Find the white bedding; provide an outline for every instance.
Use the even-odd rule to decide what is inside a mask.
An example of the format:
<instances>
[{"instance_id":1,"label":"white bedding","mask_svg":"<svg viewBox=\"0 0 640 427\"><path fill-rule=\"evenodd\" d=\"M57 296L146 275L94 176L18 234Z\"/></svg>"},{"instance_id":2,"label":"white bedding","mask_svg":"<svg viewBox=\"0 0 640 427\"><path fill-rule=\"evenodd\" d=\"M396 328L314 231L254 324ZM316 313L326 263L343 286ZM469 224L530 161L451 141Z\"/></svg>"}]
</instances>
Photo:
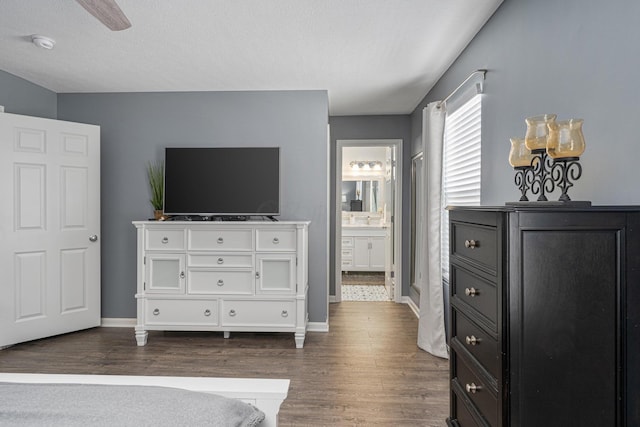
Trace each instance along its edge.
<instances>
[{"instance_id":1,"label":"white bedding","mask_svg":"<svg viewBox=\"0 0 640 427\"><path fill-rule=\"evenodd\" d=\"M122 396L130 396L131 403L129 407L119 409L118 414L131 412L133 418L137 409L142 418L151 418L153 411L145 415L145 411L152 406L150 400L160 400L165 402L163 410L175 412L175 416L185 420L184 425L198 425L203 419L214 418L206 404L212 396L200 396L190 401L189 394L183 391L210 393L226 397L238 399L251 404L264 412L265 418L260 427L277 427L277 416L281 403L287 396L289 380L273 379L263 379L187 377L137 376L30 374L16 374L0 373L0 383L39 384L64 384L109 385L114 387L131 386L154 386L146 390L136 387L121 389L107 389L114 391L112 401L117 405L123 405ZM220 399L222 403L234 409L247 412L249 421L253 415L240 405ZM84 390L87 398L90 393L100 396L100 388L86 386ZM4 407L0 406L0 423L12 406L7 403ZM19 387L10 392L27 393L26 389ZM60 389L55 393L70 393L70 390L65 387ZM174 408L171 403L172 395L179 403ZM182 389L174 391L173 395L166 387ZM177 412L190 404L182 415ZM51 388L42 390L37 393L51 392ZM30 402L25 402L27 410ZM167 420L170 415L164 415ZM95 422L90 424L99 425Z\"/></svg>"}]
</instances>

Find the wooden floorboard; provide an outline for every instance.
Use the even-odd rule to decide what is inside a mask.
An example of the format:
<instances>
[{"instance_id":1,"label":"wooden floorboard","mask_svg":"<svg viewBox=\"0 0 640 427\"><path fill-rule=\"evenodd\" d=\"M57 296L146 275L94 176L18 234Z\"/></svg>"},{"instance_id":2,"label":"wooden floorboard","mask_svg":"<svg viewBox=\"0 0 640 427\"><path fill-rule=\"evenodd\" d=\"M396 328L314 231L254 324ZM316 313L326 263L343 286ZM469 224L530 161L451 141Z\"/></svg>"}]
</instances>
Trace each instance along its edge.
<instances>
[{"instance_id":1,"label":"wooden floorboard","mask_svg":"<svg viewBox=\"0 0 640 427\"><path fill-rule=\"evenodd\" d=\"M291 380L289 395L281 407L280 422L282 426L444 426L449 409L448 361L434 357L416 347L417 319L407 305L390 302L343 302L330 305L330 332L308 332L304 349L295 349L293 334L261 333L232 333L230 339L224 340L221 333L187 332L150 332L148 345L137 348L132 328L97 328L16 345L0 351L0 372L11 372L238 377L287 378Z\"/></svg>"}]
</instances>

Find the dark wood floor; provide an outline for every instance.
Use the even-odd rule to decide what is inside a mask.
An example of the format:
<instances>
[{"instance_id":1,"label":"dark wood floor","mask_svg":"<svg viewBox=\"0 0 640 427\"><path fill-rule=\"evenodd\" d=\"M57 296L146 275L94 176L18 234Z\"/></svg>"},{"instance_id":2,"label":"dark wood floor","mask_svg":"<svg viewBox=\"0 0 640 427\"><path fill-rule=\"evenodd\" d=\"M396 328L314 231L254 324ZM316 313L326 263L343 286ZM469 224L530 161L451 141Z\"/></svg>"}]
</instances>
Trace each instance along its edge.
<instances>
[{"instance_id":1,"label":"dark wood floor","mask_svg":"<svg viewBox=\"0 0 640 427\"><path fill-rule=\"evenodd\" d=\"M281 407L280 420L282 426L444 426L448 410L448 362L420 350L416 347L417 319L406 305L389 302L343 302L330 305L330 333L308 332L304 349L295 349L293 334L272 334L232 333L230 339L224 340L221 333L150 332L147 346L137 348L131 328L98 328L17 345L0 351L0 372L13 372L241 377L291 378L290 394Z\"/></svg>"}]
</instances>

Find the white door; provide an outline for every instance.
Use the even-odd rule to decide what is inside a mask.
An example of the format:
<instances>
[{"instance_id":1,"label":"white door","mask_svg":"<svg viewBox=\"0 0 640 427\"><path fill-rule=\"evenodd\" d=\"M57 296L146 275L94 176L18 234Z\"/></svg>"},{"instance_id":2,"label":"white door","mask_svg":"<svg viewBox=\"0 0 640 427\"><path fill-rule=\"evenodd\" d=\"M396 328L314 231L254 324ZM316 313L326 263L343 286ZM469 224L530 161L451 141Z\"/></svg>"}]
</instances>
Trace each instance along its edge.
<instances>
[{"instance_id":1,"label":"white door","mask_svg":"<svg viewBox=\"0 0 640 427\"><path fill-rule=\"evenodd\" d=\"M387 164L385 180L385 205L386 209L385 216L389 218L385 244L385 254L386 254L384 267L385 273L385 287L390 297L395 300L395 281L396 263L395 259L396 253L395 249L396 227L396 191L397 179L396 146L389 146L386 153L387 157L386 164Z\"/></svg>"},{"instance_id":2,"label":"white door","mask_svg":"<svg viewBox=\"0 0 640 427\"><path fill-rule=\"evenodd\" d=\"M268 294L291 295L296 293L296 258L295 254L258 254L256 257L256 270L255 275L257 282L256 292L259 294Z\"/></svg>"},{"instance_id":3,"label":"white door","mask_svg":"<svg viewBox=\"0 0 640 427\"><path fill-rule=\"evenodd\" d=\"M355 270L365 271L369 269L370 265L369 254L369 249L370 243L368 237L354 237L353 264Z\"/></svg>"},{"instance_id":4,"label":"white door","mask_svg":"<svg viewBox=\"0 0 640 427\"><path fill-rule=\"evenodd\" d=\"M145 291L148 293L164 293L183 294L185 291L185 254L147 254L145 261Z\"/></svg>"},{"instance_id":5,"label":"white door","mask_svg":"<svg viewBox=\"0 0 640 427\"><path fill-rule=\"evenodd\" d=\"M4 277L0 284L0 347L100 325L100 229L99 182L100 130L97 126L0 113L0 191L3 201L0 205L0 269Z\"/></svg>"},{"instance_id":6,"label":"white door","mask_svg":"<svg viewBox=\"0 0 640 427\"><path fill-rule=\"evenodd\" d=\"M386 255L385 246L388 240L384 237L380 236L380 237L375 236L369 238L369 266L372 271L383 271L385 268L385 253Z\"/></svg>"}]
</instances>

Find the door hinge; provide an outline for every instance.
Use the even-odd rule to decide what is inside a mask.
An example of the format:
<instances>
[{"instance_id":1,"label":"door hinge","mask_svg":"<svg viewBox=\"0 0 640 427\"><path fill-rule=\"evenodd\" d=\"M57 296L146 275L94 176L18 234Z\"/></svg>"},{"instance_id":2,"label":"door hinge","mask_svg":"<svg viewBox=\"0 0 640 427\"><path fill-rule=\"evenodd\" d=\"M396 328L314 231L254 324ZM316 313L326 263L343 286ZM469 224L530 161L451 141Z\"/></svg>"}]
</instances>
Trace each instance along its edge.
<instances>
[{"instance_id":1,"label":"door hinge","mask_svg":"<svg viewBox=\"0 0 640 427\"><path fill-rule=\"evenodd\" d=\"M395 278L395 271L393 270L391 271L390 272L390 276L391 278Z\"/></svg>"},{"instance_id":2,"label":"door hinge","mask_svg":"<svg viewBox=\"0 0 640 427\"><path fill-rule=\"evenodd\" d=\"M143 264L146 265L146 256L144 256L143 259Z\"/></svg>"},{"instance_id":3,"label":"door hinge","mask_svg":"<svg viewBox=\"0 0 640 427\"><path fill-rule=\"evenodd\" d=\"M143 282L143 290L147 291L146 290L146 282Z\"/></svg>"}]
</instances>

